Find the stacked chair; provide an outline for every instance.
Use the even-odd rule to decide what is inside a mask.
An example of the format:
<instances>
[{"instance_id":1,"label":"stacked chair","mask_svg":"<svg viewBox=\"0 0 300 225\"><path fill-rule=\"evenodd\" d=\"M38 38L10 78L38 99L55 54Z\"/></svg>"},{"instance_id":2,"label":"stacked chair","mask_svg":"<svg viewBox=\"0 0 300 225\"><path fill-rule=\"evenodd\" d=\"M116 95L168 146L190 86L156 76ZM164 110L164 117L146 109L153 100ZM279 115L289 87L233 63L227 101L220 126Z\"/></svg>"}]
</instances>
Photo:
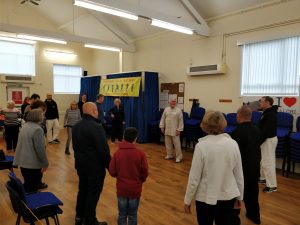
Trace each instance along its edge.
<instances>
[{"instance_id":1,"label":"stacked chair","mask_svg":"<svg viewBox=\"0 0 300 225\"><path fill-rule=\"evenodd\" d=\"M295 133L291 133L289 139L289 148L288 163L287 176L289 175L290 169L290 163L292 163L293 168L292 170L294 175L295 169L295 163L300 163L300 117L297 118L296 126L297 132Z\"/></svg>"},{"instance_id":2,"label":"stacked chair","mask_svg":"<svg viewBox=\"0 0 300 225\"><path fill-rule=\"evenodd\" d=\"M237 120L236 116L237 118L237 113L228 113L225 118L226 118L227 122L227 127L226 125L225 132L229 134L230 134L237 128L238 124Z\"/></svg>"},{"instance_id":3,"label":"stacked chair","mask_svg":"<svg viewBox=\"0 0 300 225\"><path fill-rule=\"evenodd\" d=\"M278 112L277 115L277 133L278 143L276 149L276 158L281 158L283 159L282 168L282 174L283 176L285 172L286 162L288 155L288 144L289 136L292 130L293 126L293 115L290 114L285 112Z\"/></svg>"},{"instance_id":4,"label":"stacked chair","mask_svg":"<svg viewBox=\"0 0 300 225\"><path fill-rule=\"evenodd\" d=\"M15 174L11 171L9 175L10 180L7 182L6 187L9 193L10 199L14 210L18 215L16 222L16 225L20 225L20 223L22 217L25 223L30 223L30 225L34 225L37 220L45 219L47 225L49 225L49 218L53 218L55 225L59 225L58 214L62 214L62 211L59 206L63 204L55 195L49 192L24 193L25 191L22 182L17 178Z\"/></svg>"},{"instance_id":5,"label":"stacked chair","mask_svg":"<svg viewBox=\"0 0 300 225\"><path fill-rule=\"evenodd\" d=\"M180 133L181 146L182 144L183 146L183 139L187 137L186 136L185 130L184 128L183 132ZM184 125L188 119L189 121L189 116L187 112L182 112L183 114L183 119ZM186 142L186 139L185 140Z\"/></svg>"},{"instance_id":6,"label":"stacked chair","mask_svg":"<svg viewBox=\"0 0 300 225\"><path fill-rule=\"evenodd\" d=\"M186 144L185 146L186 150L188 145L191 149L191 147L190 143L192 142L194 147L199 138L203 137L203 132L201 128L200 129L200 124L205 114L205 109L197 106L198 107L192 107L190 118L185 121L184 128L184 129Z\"/></svg>"}]
</instances>

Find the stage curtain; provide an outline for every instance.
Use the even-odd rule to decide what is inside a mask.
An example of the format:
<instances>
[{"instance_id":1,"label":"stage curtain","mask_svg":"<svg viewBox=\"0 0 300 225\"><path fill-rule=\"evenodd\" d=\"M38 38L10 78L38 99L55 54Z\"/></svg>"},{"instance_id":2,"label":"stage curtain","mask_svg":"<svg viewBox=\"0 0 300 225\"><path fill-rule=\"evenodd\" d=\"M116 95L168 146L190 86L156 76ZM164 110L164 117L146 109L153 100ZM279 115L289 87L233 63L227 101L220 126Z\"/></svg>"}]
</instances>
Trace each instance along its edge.
<instances>
[{"instance_id":1,"label":"stage curtain","mask_svg":"<svg viewBox=\"0 0 300 225\"><path fill-rule=\"evenodd\" d=\"M84 94L88 95L87 96L87 101L91 102L95 102L96 101L96 97L99 93L100 83L101 77L99 76L92 76L88 77L85 77L81 78L81 87L80 92L79 101L81 100L81 96Z\"/></svg>"}]
</instances>

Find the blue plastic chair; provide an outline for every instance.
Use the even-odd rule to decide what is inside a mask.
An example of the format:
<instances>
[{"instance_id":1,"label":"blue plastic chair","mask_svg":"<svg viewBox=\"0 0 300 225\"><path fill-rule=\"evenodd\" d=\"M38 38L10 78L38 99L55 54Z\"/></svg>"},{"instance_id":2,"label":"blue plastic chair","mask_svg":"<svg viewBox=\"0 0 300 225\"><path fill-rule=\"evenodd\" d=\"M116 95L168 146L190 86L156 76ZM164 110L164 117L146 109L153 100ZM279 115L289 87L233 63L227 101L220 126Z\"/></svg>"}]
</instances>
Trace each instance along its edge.
<instances>
[{"instance_id":1,"label":"blue plastic chair","mask_svg":"<svg viewBox=\"0 0 300 225\"><path fill-rule=\"evenodd\" d=\"M62 214L62 211L59 206L64 204L54 195L50 192L46 192L26 193L22 183L19 178L17 178L15 174L11 171L9 174L10 181L7 182L6 187L8 191L14 211L18 214L16 225L20 224L21 217L23 218L24 222L29 223L33 225L38 218L39 220L44 219L46 220L46 224L49 225L49 217L53 218L56 225L59 225L58 214Z\"/></svg>"},{"instance_id":2,"label":"blue plastic chair","mask_svg":"<svg viewBox=\"0 0 300 225\"><path fill-rule=\"evenodd\" d=\"M0 161L0 170L9 169L10 171L13 167L13 162L14 158L15 157L6 155L5 158L5 160Z\"/></svg>"},{"instance_id":3,"label":"blue plastic chair","mask_svg":"<svg viewBox=\"0 0 300 225\"><path fill-rule=\"evenodd\" d=\"M259 123L261 116L262 112L258 111L253 111L252 114L251 120L252 124L257 125Z\"/></svg>"},{"instance_id":4,"label":"blue plastic chair","mask_svg":"<svg viewBox=\"0 0 300 225\"><path fill-rule=\"evenodd\" d=\"M290 164L292 163L293 168L292 170L294 175L295 167L295 163L300 163L300 115L297 119L296 124L296 130L298 130L294 133L291 133L289 137L289 150L288 163L287 176L289 175L290 169Z\"/></svg>"},{"instance_id":5,"label":"blue plastic chair","mask_svg":"<svg viewBox=\"0 0 300 225\"><path fill-rule=\"evenodd\" d=\"M225 118L226 118L227 122L227 127L226 125L225 132L229 134L230 134L237 128L238 124L237 120L236 116L237 118L237 113L228 113Z\"/></svg>"}]
</instances>

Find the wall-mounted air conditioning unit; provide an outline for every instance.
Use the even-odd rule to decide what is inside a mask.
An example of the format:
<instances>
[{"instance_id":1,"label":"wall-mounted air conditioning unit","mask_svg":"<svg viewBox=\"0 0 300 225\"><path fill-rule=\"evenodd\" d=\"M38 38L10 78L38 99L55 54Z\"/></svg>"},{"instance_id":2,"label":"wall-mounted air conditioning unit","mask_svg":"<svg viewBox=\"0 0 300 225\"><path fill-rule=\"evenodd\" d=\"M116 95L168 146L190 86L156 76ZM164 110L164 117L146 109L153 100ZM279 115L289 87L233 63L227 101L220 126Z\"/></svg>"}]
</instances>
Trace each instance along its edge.
<instances>
[{"instance_id":1,"label":"wall-mounted air conditioning unit","mask_svg":"<svg viewBox=\"0 0 300 225\"><path fill-rule=\"evenodd\" d=\"M222 63L224 64L214 64L210 65L194 66L189 66L187 70L187 75L192 75L190 76L197 75L202 75L219 74L225 74L227 69L227 68L226 64Z\"/></svg>"},{"instance_id":2,"label":"wall-mounted air conditioning unit","mask_svg":"<svg viewBox=\"0 0 300 225\"><path fill-rule=\"evenodd\" d=\"M0 76L1 78L1 82L10 83L35 83L34 77L32 76L11 76L7 75L9 76L2 75L4 76Z\"/></svg>"}]
</instances>

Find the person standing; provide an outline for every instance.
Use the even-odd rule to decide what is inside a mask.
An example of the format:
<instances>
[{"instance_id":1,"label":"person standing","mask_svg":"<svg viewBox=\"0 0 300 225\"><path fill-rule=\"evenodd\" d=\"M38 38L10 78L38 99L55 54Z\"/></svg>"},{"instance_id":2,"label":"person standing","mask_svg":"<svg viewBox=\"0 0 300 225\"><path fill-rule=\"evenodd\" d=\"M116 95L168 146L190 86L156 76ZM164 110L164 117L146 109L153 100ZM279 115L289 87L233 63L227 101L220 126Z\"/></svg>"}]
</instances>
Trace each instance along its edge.
<instances>
[{"instance_id":1,"label":"person standing","mask_svg":"<svg viewBox=\"0 0 300 225\"><path fill-rule=\"evenodd\" d=\"M29 98L28 96L24 98L23 103L21 106L21 112L22 118L23 118L25 111L26 107L30 105L30 96Z\"/></svg>"},{"instance_id":2,"label":"person standing","mask_svg":"<svg viewBox=\"0 0 300 225\"><path fill-rule=\"evenodd\" d=\"M166 159L172 159L174 158L173 153L173 144L175 148L176 158L176 163L180 163L181 162L183 157L182 155L180 139L180 132L182 132L184 128L184 125L182 111L177 107L177 103L176 99L172 99L169 103L170 106L166 108L165 109L162 116L160 123L161 132L165 135L165 143L167 154L165 158Z\"/></svg>"},{"instance_id":3,"label":"person standing","mask_svg":"<svg viewBox=\"0 0 300 225\"><path fill-rule=\"evenodd\" d=\"M258 181L260 173L261 152L260 145L260 132L259 128L251 124L252 110L247 106L243 106L237 110L237 120L239 124L237 128L231 133L231 137L238 143L241 155L244 179L244 202L246 210L246 217L248 218L256 224L260 224L260 211L258 198L259 194L259 190Z\"/></svg>"},{"instance_id":4,"label":"person standing","mask_svg":"<svg viewBox=\"0 0 300 225\"><path fill-rule=\"evenodd\" d=\"M58 137L59 133L59 116L57 104L52 98L52 94L48 92L46 101L45 102L47 106L47 110L45 114L46 120L47 135L47 139L49 144L54 143L59 143Z\"/></svg>"},{"instance_id":5,"label":"person standing","mask_svg":"<svg viewBox=\"0 0 300 225\"><path fill-rule=\"evenodd\" d=\"M46 151L44 133L39 123L43 122L43 113L42 109L38 108L39 109L33 109L29 111L27 117L27 121L22 128L20 132L19 139L16 150L16 153L13 164L15 166L20 166L22 175L24 179L24 187L26 192L34 192L38 191L42 175L47 169L49 164L48 161Z\"/></svg>"},{"instance_id":6,"label":"person standing","mask_svg":"<svg viewBox=\"0 0 300 225\"><path fill-rule=\"evenodd\" d=\"M7 149L7 151L15 151L17 145L19 132L20 124L21 114L19 110L15 108L15 102L13 101L8 101L7 104L7 108L4 108L0 113L2 115L4 115L5 119L4 118L5 138Z\"/></svg>"},{"instance_id":7,"label":"person standing","mask_svg":"<svg viewBox=\"0 0 300 225\"><path fill-rule=\"evenodd\" d=\"M72 128L75 124L81 120L81 116L80 111L76 102L74 101L70 103L70 108L66 110L65 116L64 119L64 127L68 128L67 129L68 138L67 139L65 151L65 154L70 155L69 147L72 139Z\"/></svg>"},{"instance_id":8,"label":"person standing","mask_svg":"<svg viewBox=\"0 0 300 225\"><path fill-rule=\"evenodd\" d=\"M111 139L112 143L116 143L115 142L116 137L120 143L122 140L123 126L125 123L125 114L123 106L121 105L121 101L119 98L115 98L117 99L114 99L114 107L110 109L108 113L111 115L112 121L112 132Z\"/></svg>"},{"instance_id":9,"label":"person standing","mask_svg":"<svg viewBox=\"0 0 300 225\"><path fill-rule=\"evenodd\" d=\"M132 127L127 127L124 133L124 141L119 144L119 148L113 157L110 163L109 170L110 175L117 178L116 187L117 185L118 208L119 210L118 225L126 225L128 220L128 225L137 225L137 213L141 195L142 189L142 184L145 182L148 175L148 165L145 153L140 150L136 148L135 143L137 139L137 132L136 128Z\"/></svg>"},{"instance_id":10,"label":"person standing","mask_svg":"<svg viewBox=\"0 0 300 225\"><path fill-rule=\"evenodd\" d=\"M214 223L218 225L234 225L233 221L234 217L233 212L234 205L240 206L243 196L244 184L241 157L238 145L228 134L224 133L224 130L227 125L226 119L222 113L217 111L208 111L205 115L200 126L208 135L200 139L195 148L189 175L188 183L184 200L184 209L186 213L191 213L191 203L194 197L196 202L197 221L199 225L213 225Z\"/></svg>"},{"instance_id":11,"label":"person standing","mask_svg":"<svg viewBox=\"0 0 300 225\"><path fill-rule=\"evenodd\" d=\"M277 191L276 167L276 159L275 152L278 141L277 136L277 111L278 107L273 105L273 97L265 96L260 99L260 106L263 111L261 118L258 125L260 129L261 133L261 154L262 158L261 163L261 180L265 180L266 186L262 192L269 193Z\"/></svg>"},{"instance_id":12,"label":"person standing","mask_svg":"<svg viewBox=\"0 0 300 225\"><path fill-rule=\"evenodd\" d=\"M107 225L107 222L98 222L96 215L96 208L103 186L106 173L105 169L108 169L111 157L105 134L104 129L97 121L98 115L98 111L95 103L88 102L83 105L83 113L82 120L73 126L72 131L72 138L75 160L75 166L79 178L78 195L77 194L76 212L75 225Z\"/></svg>"},{"instance_id":13,"label":"person standing","mask_svg":"<svg viewBox=\"0 0 300 225\"><path fill-rule=\"evenodd\" d=\"M81 99L78 103L78 107L80 111L82 117L83 112L82 108L84 103L88 102L87 101L87 95L85 94L84 93L81 97Z\"/></svg>"},{"instance_id":14,"label":"person standing","mask_svg":"<svg viewBox=\"0 0 300 225\"><path fill-rule=\"evenodd\" d=\"M103 107L102 105L104 101L104 95L100 94L98 96L97 94L97 99L95 103L97 107L98 111L98 119L101 124L104 124L105 123L104 114Z\"/></svg>"}]
</instances>

